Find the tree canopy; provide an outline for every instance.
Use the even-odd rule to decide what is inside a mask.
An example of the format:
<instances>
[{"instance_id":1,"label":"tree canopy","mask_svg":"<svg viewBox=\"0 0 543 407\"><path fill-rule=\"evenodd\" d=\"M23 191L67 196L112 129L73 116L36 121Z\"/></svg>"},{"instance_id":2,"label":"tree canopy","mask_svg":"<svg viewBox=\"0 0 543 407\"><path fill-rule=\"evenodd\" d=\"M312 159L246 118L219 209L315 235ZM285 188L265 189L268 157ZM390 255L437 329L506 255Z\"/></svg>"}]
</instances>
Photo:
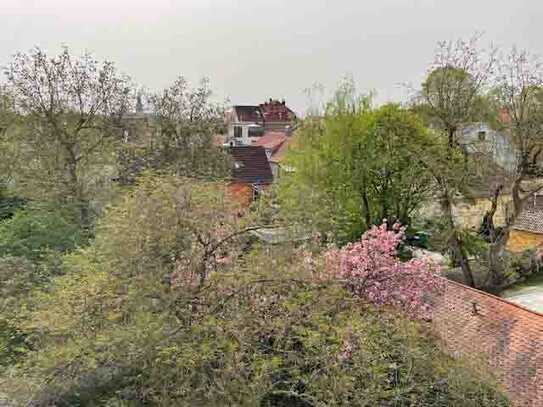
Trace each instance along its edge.
<instances>
[{"instance_id":1,"label":"tree canopy","mask_svg":"<svg viewBox=\"0 0 543 407\"><path fill-rule=\"evenodd\" d=\"M288 165L295 170L283 178L279 187L279 197L287 215L293 215L320 231L334 234L340 242L353 241L373 225L379 225L385 218L392 224L396 221L408 226L414 211L419 208L427 197L431 186L430 178L420 158L420 153L431 146L432 140L419 119L413 114L397 105L386 105L376 109L371 107L368 99L354 99L347 93L339 93L335 101L329 104L326 114L322 118L308 119L297 133L297 140L288 157Z\"/></svg>"}]
</instances>

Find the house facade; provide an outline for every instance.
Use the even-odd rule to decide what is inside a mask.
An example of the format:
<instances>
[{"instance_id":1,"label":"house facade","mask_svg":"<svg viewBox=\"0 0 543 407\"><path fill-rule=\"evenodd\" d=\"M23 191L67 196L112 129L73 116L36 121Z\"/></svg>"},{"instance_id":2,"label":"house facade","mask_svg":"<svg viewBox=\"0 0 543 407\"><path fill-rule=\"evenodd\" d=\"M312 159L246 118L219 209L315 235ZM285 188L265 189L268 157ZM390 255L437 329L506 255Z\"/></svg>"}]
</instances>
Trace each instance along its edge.
<instances>
[{"instance_id":1,"label":"house facade","mask_svg":"<svg viewBox=\"0 0 543 407\"><path fill-rule=\"evenodd\" d=\"M484 155L493 161L497 165L510 174L515 169L516 165L517 154L516 149L507 134L493 129L486 123L480 122L464 127L458 136L457 140L460 145L467 153L472 154Z\"/></svg>"},{"instance_id":2,"label":"house facade","mask_svg":"<svg viewBox=\"0 0 543 407\"><path fill-rule=\"evenodd\" d=\"M264 135L268 131L280 131L287 132L293 127L296 120L296 114L286 105L285 101L271 100L259 105L238 105L234 106L226 113L227 135L227 143L232 146L247 145L251 145Z\"/></svg>"}]
</instances>

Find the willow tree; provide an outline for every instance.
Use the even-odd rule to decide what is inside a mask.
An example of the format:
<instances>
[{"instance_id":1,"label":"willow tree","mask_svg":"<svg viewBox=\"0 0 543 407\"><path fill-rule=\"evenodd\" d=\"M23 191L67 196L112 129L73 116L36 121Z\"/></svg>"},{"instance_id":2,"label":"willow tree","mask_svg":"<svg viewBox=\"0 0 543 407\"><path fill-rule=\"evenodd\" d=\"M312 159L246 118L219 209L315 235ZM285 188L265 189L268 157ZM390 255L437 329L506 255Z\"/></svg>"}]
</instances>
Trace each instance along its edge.
<instances>
[{"instance_id":1,"label":"willow tree","mask_svg":"<svg viewBox=\"0 0 543 407\"><path fill-rule=\"evenodd\" d=\"M385 218L392 224L396 221L409 226L412 213L425 201L429 191L430 179L420 159L420 153L432 142L425 128L416 116L396 105L386 105L377 109L371 107L368 99L353 97L352 89L346 88L340 90L334 102L330 103L322 119L308 118L297 134L295 145L290 150L286 163L295 170L282 178L279 189L279 196L284 215L302 222L314 229L332 234L334 240L341 242L354 241L373 225L380 225Z\"/></svg>"},{"instance_id":2,"label":"willow tree","mask_svg":"<svg viewBox=\"0 0 543 407\"><path fill-rule=\"evenodd\" d=\"M13 102L21 127L17 139L23 157L17 170L19 174L18 185L29 197L51 200L60 204L76 206L81 225L88 227L90 219L89 203L104 180L104 169L107 159L108 145L120 135L120 120L129 107L132 95L129 78L119 73L111 61L100 62L87 53L79 57L72 55L67 47L58 54L50 56L42 49L36 48L27 53L17 53L5 68L6 88Z\"/></svg>"}]
</instances>

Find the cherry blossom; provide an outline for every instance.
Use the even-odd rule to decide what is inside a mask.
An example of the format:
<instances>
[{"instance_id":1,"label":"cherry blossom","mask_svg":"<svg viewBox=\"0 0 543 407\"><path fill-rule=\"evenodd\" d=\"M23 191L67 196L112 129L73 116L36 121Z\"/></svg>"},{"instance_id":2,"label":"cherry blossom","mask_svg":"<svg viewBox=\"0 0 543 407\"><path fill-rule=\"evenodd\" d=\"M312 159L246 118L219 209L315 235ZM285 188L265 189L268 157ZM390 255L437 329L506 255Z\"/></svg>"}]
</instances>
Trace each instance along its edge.
<instances>
[{"instance_id":1,"label":"cherry blossom","mask_svg":"<svg viewBox=\"0 0 543 407\"><path fill-rule=\"evenodd\" d=\"M327 267L327 271L340 280L344 280L347 287L370 303L377 306L391 306L414 318L427 320L431 318L431 305L429 301L430 295L437 293L441 290L443 285L442 280L438 276L440 270L438 266L428 259L412 259L403 263L398 256L398 248L405 236L405 229L396 224L390 231L385 222L380 226L375 226L364 234L360 241L349 244L341 249L330 249L325 255Z\"/></svg>"}]
</instances>

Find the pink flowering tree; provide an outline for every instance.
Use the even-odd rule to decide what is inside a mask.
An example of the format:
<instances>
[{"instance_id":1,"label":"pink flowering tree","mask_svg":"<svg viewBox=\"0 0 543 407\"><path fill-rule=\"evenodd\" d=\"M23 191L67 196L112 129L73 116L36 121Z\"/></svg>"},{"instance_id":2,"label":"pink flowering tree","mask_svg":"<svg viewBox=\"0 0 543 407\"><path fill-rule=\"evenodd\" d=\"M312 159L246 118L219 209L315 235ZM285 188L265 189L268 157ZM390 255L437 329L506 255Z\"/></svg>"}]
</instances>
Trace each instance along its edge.
<instances>
[{"instance_id":1,"label":"pink flowering tree","mask_svg":"<svg viewBox=\"0 0 543 407\"><path fill-rule=\"evenodd\" d=\"M349 244L342 249L330 249L326 254L327 270L336 278L344 281L347 287L375 306L391 306L414 318L427 320L431 318L431 308L428 298L429 294L438 293L442 288L442 280L438 277L439 267L428 259L412 259L403 263L398 257L398 247L404 238L404 229L397 224L389 231L385 222L380 226L375 226L364 234L360 241Z\"/></svg>"}]
</instances>

